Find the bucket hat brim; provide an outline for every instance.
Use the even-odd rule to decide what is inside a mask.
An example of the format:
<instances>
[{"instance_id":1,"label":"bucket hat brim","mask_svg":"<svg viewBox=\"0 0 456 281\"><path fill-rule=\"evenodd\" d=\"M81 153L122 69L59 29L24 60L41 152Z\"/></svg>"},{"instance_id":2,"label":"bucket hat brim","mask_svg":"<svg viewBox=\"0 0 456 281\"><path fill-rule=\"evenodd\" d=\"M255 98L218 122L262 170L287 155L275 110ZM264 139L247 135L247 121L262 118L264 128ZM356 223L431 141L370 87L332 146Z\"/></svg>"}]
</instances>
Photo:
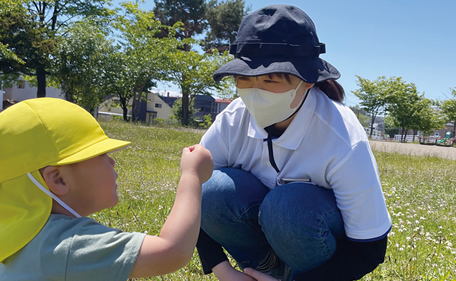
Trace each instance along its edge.
<instances>
[{"instance_id":1,"label":"bucket hat brim","mask_svg":"<svg viewBox=\"0 0 456 281\"><path fill-rule=\"evenodd\" d=\"M275 73L284 73L293 75L308 83L315 83L327 80L335 80L340 78L340 73L333 65L318 57L297 57L292 59L288 58L284 58L246 57L240 57L234 59L221 67L213 74L213 79L218 82L226 76L236 75L247 76L257 76Z\"/></svg>"}]
</instances>

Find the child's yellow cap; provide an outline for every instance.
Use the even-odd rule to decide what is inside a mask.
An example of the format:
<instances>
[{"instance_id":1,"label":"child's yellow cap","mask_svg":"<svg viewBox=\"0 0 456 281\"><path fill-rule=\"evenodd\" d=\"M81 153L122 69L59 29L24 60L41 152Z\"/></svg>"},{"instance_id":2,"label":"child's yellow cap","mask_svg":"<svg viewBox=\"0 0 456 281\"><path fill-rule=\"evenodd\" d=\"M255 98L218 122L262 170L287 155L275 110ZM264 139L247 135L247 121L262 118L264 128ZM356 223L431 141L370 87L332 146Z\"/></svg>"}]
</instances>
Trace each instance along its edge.
<instances>
[{"instance_id":1,"label":"child's yellow cap","mask_svg":"<svg viewBox=\"0 0 456 281\"><path fill-rule=\"evenodd\" d=\"M108 138L96 120L84 109L72 103L60 99L48 98L38 98L24 101L14 105L0 113L0 258L0 262L15 253L32 240L45 224L51 211L52 199L31 182L26 174L30 173L47 188L38 171L42 168L50 165L57 166L80 162L111 151L128 146L129 142L112 139Z\"/></svg>"}]
</instances>

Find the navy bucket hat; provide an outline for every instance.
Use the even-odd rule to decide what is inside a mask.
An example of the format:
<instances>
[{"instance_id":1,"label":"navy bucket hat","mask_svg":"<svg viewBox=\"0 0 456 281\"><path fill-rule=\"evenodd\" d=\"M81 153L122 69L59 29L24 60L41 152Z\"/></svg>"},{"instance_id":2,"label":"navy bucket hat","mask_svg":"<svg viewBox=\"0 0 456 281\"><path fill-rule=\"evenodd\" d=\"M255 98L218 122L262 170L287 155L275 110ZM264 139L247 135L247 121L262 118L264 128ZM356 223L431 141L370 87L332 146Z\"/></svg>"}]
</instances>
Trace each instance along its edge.
<instances>
[{"instance_id":1,"label":"navy bucket hat","mask_svg":"<svg viewBox=\"0 0 456 281\"><path fill-rule=\"evenodd\" d=\"M319 58L320 54L325 53L325 44L319 42L314 24L308 15L298 8L290 5L271 5L258 10L245 17L241 23L235 43L230 46L230 54L236 56L233 60L219 68L213 75L214 81L220 81L223 77L231 75L256 76L274 73L285 73L293 75L308 83L315 83L330 79L334 80L340 77L339 71L329 63Z\"/></svg>"}]
</instances>

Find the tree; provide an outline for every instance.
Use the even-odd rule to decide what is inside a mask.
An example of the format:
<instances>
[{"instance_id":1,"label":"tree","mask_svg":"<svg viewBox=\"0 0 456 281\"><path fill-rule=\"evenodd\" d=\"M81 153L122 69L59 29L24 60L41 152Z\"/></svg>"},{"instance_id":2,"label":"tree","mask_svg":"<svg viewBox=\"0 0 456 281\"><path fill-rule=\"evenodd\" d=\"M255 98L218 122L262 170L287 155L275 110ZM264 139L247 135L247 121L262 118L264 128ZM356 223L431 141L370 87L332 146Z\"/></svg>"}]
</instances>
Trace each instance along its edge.
<instances>
[{"instance_id":1,"label":"tree","mask_svg":"<svg viewBox=\"0 0 456 281\"><path fill-rule=\"evenodd\" d=\"M0 70L4 81L6 76L11 80L16 80L21 75L33 75L38 64L43 62L42 57L43 53L49 54L55 45L55 40L46 37L44 30L39 26L27 12L23 5L24 1L14 1L2 0L0 3L0 42L7 50L11 55L5 56L0 59Z\"/></svg>"},{"instance_id":2,"label":"tree","mask_svg":"<svg viewBox=\"0 0 456 281\"><path fill-rule=\"evenodd\" d=\"M15 63L20 64L24 64L24 62L19 58L15 55L15 53L8 49L8 45L4 45L0 42L0 63L6 61L12 61ZM5 74L1 72L0 73L0 89L5 88L11 86L17 81L18 81L18 75L16 74Z\"/></svg>"},{"instance_id":3,"label":"tree","mask_svg":"<svg viewBox=\"0 0 456 281\"><path fill-rule=\"evenodd\" d=\"M392 77L390 80L387 93L385 97L386 104L386 109L389 113L390 123L397 127L401 128L401 142L405 142L405 137L409 129L416 131L419 130L429 131L434 126L438 126L439 124L438 118L431 118L434 113L431 110L431 106L432 102L428 99L424 99L424 94L419 93L414 83L407 83L400 77Z\"/></svg>"},{"instance_id":4,"label":"tree","mask_svg":"<svg viewBox=\"0 0 456 281\"><path fill-rule=\"evenodd\" d=\"M139 9L137 3L123 3L122 7L124 11L122 15L118 15L113 22L113 27L117 29L120 33L117 38L119 43L118 51L110 60L110 65L117 71L114 73L107 73L107 78L110 92L118 96L120 100L124 113L125 119L129 101L133 99L132 110L132 119L136 121L139 117L139 104L144 98L144 92L155 84L154 81L166 79L168 71L171 66L170 58L177 50L181 46L181 42L176 38L176 34L180 26L179 22L173 26L163 26L160 21L156 20L154 13ZM167 36L157 36L165 29Z\"/></svg>"},{"instance_id":5,"label":"tree","mask_svg":"<svg viewBox=\"0 0 456 281\"><path fill-rule=\"evenodd\" d=\"M241 21L247 14L249 9L245 9L245 1L241 0L228 0L223 2L211 5L206 14L207 21L210 28L206 33L206 36L201 45L206 52L208 52L213 49L217 49L221 53L229 49L229 44L234 43Z\"/></svg>"},{"instance_id":6,"label":"tree","mask_svg":"<svg viewBox=\"0 0 456 281\"><path fill-rule=\"evenodd\" d=\"M176 119L181 123L182 123L182 100L181 98L176 100L175 101L171 109L174 117ZM197 122L195 118L193 116L199 111L193 107L194 103L193 100L190 104L189 110L190 114L188 121L188 125L192 126L196 126Z\"/></svg>"},{"instance_id":7,"label":"tree","mask_svg":"<svg viewBox=\"0 0 456 281\"><path fill-rule=\"evenodd\" d=\"M453 127L453 132L452 137L455 138L456 136L456 99L451 99L449 100L442 101L441 108L446 118L445 119L446 122L453 122L454 126ZM452 90L452 95L456 98L456 88L450 90Z\"/></svg>"},{"instance_id":8,"label":"tree","mask_svg":"<svg viewBox=\"0 0 456 281\"><path fill-rule=\"evenodd\" d=\"M173 26L178 23L182 23L182 28L174 35L181 40L191 38L196 35L201 33L207 28L207 21L205 17L209 4L205 2L205 0L154 0L155 4L154 11L156 18L164 25L169 26ZM184 51L190 51L190 44L183 44ZM164 30L167 37L168 31Z\"/></svg>"},{"instance_id":9,"label":"tree","mask_svg":"<svg viewBox=\"0 0 456 281\"><path fill-rule=\"evenodd\" d=\"M225 4L218 5L215 0L208 3L203 0L192 0L188 1L176 0L155 0L155 7L154 11L157 18L164 24L169 26L181 23L181 27L175 35L183 44L178 48L184 52L177 51L170 59L170 69L168 81L175 83L181 88L182 94L182 125L188 125L189 111L189 106L192 99L196 94L211 94L210 90L215 90L220 91L228 86L227 81L219 84L213 82L212 75L221 64L229 60L228 54L224 52L220 52L210 51L202 55L190 48L194 45L197 45L198 41L192 40L195 36L204 32L209 25L208 18L209 14L213 15L212 24L216 24L220 27L218 31L213 33L218 35L223 34L222 23L217 22L217 16L224 12L234 12L223 8ZM230 28L226 32L236 32L242 18L238 17L233 18L239 20L238 25L233 27L234 20L225 28ZM244 2L239 1L237 7L243 7ZM214 8L219 12L208 12ZM237 27L234 31L230 29Z\"/></svg>"},{"instance_id":10,"label":"tree","mask_svg":"<svg viewBox=\"0 0 456 281\"><path fill-rule=\"evenodd\" d=\"M94 111L106 94L104 91L105 76L107 72L111 71L107 64L110 55L114 52L113 41L106 39L107 33L103 31L89 18L84 21L77 22L65 29L66 37L62 37L59 42L59 45L54 55L54 62L52 70L52 76L57 81L65 95L67 100L78 104L85 108L90 112Z\"/></svg>"},{"instance_id":11,"label":"tree","mask_svg":"<svg viewBox=\"0 0 456 281\"><path fill-rule=\"evenodd\" d=\"M360 99L361 108L370 114L370 133L369 137L372 137L373 129L374 124L376 117L384 112L386 102L385 98L390 82L385 76L379 77L374 81L370 81L359 76L356 76L358 79L357 83L360 88L352 92Z\"/></svg>"},{"instance_id":12,"label":"tree","mask_svg":"<svg viewBox=\"0 0 456 281\"><path fill-rule=\"evenodd\" d=\"M359 105L355 105L357 106L349 106L350 109L354 112L362 126L365 127L369 126L370 122L369 123L370 118L363 109L360 108Z\"/></svg>"},{"instance_id":13,"label":"tree","mask_svg":"<svg viewBox=\"0 0 456 281\"><path fill-rule=\"evenodd\" d=\"M1 6L6 8L0 11L0 17L2 26L0 30L8 32L0 35L0 42L4 44L8 44L17 56L25 62L25 66L10 65L11 72L28 74L35 73L37 84L37 96L42 97L46 96L46 78L51 62L50 56L55 50L56 46L56 42L61 35L59 32L72 21L79 18L89 16L107 17L111 13L109 9L102 7L110 0L47 0L43 1L21 0L1 0ZM16 26L13 24L8 26L5 22L13 18L15 24L19 24L23 28L10 28ZM25 38L26 40L18 40L18 38Z\"/></svg>"},{"instance_id":14,"label":"tree","mask_svg":"<svg viewBox=\"0 0 456 281\"><path fill-rule=\"evenodd\" d=\"M429 99L422 97L423 98L413 105L415 110L412 114L411 123L408 127L413 130L413 141L415 140L415 136L418 131L422 131L426 135L433 131L435 129L439 129L443 127L445 122L441 114L432 107L433 101Z\"/></svg>"},{"instance_id":15,"label":"tree","mask_svg":"<svg viewBox=\"0 0 456 281\"><path fill-rule=\"evenodd\" d=\"M170 67L167 74L167 79L179 85L182 93L182 116L181 121L182 125L189 125L190 105L194 97L198 94L211 95L211 91L219 91L225 88L229 85L229 82L223 81L218 83L213 80L212 75L221 65L229 61L230 59L228 52L224 52L221 56L216 53L212 54L199 54L198 52L192 51L187 52L179 50L169 56L170 63Z\"/></svg>"}]
</instances>

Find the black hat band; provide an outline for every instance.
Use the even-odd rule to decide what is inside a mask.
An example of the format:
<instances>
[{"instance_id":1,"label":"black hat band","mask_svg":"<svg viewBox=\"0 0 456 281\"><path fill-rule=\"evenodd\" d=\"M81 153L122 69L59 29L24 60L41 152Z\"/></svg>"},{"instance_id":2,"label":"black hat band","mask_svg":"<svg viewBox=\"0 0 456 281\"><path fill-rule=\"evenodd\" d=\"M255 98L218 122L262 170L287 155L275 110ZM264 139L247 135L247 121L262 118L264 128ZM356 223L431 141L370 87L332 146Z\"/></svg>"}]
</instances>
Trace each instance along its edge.
<instances>
[{"instance_id":1,"label":"black hat band","mask_svg":"<svg viewBox=\"0 0 456 281\"><path fill-rule=\"evenodd\" d=\"M251 57L252 56L263 56L267 57L271 56L280 57L313 57L326 52L325 44L320 42L318 46L313 46L313 48L309 50L307 46L305 47L301 45L296 45L285 43L240 43L236 44L230 44L230 54L234 55L237 59L243 56Z\"/></svg>"}]
</instances>

